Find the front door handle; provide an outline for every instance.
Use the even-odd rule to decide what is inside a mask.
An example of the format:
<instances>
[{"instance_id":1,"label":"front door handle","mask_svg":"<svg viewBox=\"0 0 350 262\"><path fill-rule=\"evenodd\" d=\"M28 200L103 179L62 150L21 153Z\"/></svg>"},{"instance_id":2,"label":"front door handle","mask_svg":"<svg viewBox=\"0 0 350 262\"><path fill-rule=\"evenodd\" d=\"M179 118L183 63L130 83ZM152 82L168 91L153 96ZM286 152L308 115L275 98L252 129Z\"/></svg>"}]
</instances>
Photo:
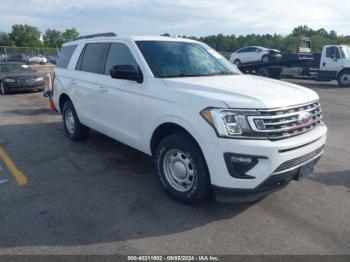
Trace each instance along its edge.
<instances>
[{"instance_id":1,"label":"front door handle","mask_svg":"<svg viewBox=\"0 0 350 262\"><path fill-rule=\"evenodd\" d=\"M100 86L99 88L99 92L105 93L108 92L108 88L104 87L105 86Z\"/></svg>"}]
</instances>

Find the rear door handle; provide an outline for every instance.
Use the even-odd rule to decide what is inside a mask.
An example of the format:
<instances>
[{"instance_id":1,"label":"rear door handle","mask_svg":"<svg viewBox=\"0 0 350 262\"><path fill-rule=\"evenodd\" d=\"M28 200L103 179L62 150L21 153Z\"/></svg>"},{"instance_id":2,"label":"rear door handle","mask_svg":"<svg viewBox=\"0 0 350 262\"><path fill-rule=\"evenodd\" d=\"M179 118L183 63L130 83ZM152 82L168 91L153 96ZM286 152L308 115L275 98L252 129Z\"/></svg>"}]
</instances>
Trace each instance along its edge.
<instances>
[{"instance_id":1,"label":"rear door handle","mask_svg":"<svg viewBox=\"0 0 350 262\"><path fill-rule=\"evenodd\" d=\"M108 92L108 88L104 87L105 86L100 86L99 88L99 92L105 93Z\"/></svg>"}]
</instances>

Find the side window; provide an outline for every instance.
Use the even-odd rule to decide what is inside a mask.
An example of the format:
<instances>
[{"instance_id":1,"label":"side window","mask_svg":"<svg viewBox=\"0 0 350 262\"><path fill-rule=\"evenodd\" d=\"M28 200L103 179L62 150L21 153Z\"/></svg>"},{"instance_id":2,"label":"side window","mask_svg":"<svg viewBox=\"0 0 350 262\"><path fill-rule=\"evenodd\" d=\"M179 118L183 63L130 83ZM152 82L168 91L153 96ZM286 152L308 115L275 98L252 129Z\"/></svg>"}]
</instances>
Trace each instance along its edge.
<instances>
[{"instance_id":1,"label":"side window","mask_svg":"<svg viewBox=\"0 0 350 262\"><path fill-rule=\"evenodd\" d=\"M332 57L333 51L333 47L328 47L326 50L326 57Z\"/></svg>"},{"instance_id":2,"label":"side window","mask_svg":"<svg viewBox=\"0 0 350 262\"><path fill-rule=\"evenodd\" d=\"M340 59L341 57L340 52L338 48L339 47L333 46L332 47L328 47L326 50L326 57Z\"/></svg>"},{"instance_id":3,"label":"side window","mask_svg":"<svg viewBox=\"0 0 350 262\"><path fill-rule=\"evenodd\" d=\"M106 61L104 72L105 75L110 75L110 70L116 65L131 65L137 68L137 63L128 47L124 44L120 43L112 43L109 50Z\"/></svg>"},{"instance_id":4,"label":"side window","mask_svg":"<svg viewBox=\"0 0 350 262\"><path fill-rule=\"evenodd\" d=\"M239 49L238 53L243 53L248 52L248 49L250 48L244 48L240 50Z\"/></svg>"},{"instance_id":5,"label":"side window","mask_svg":"<svg viewBox=\"0 0 350 262\"><path fill-rule=\"evenodd\" d=\"M90 72L93 73L100 74L104 58L105 52L105 51L107 44L103 43L91 43L86 45L84 50L80 57L77 66L78 68L81 61L80 71Z\"/></svg>"},{"instance_id":6,"label":"side window","mask_svg":"<svg viewBox=\"0 0 350 262\"><path fill-rule=\"evenodd\" d=\"M339 49L338 47L334 47L335 49L335 57L336 59L340 59L341 58L340 54Z\"/></svg>"},{"instance_id":7,"label":"side window","mask_svg":"<svg viewBox=\"0 0 350 262\"><path fill-rule=\"evenodd\" d=\"M67 67L74 52L77 46L78 45L71 45L67 46L64 46L61 51L59 57L58 61L56 66L59 68L67 68Z\"/></svg>"}]
</instances>

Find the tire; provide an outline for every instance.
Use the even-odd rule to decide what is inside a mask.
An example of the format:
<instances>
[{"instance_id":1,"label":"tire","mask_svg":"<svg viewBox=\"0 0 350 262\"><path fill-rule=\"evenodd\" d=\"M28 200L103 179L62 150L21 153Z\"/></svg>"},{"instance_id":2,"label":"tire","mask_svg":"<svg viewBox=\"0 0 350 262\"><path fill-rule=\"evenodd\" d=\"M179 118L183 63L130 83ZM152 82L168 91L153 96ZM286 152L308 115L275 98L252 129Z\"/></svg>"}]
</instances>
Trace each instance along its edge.
<instances>
[{"instance_id":1,"label":"tire","mask_svg":"<svg viewBox=\"0 0 350 262\"><path fill-rule=\"evenodd\" d=\"M262 58L262 62L267 63L270 61L270 57L268 55L264 55Z\"/></svg>"},{"instance_id":2,"label":"tire","mask_svg":"<svg viewBox=\"0 0 350 262\"><path fill-rule=\"evenodd\" d=\"M82 124L79 120L74 107L71 101L69 100L64 103L62 114L65 132L68 137L69 138L74 141L82 141L87 139L89 135L89 128Z\"/></svg>"},{"instance_id":3,"label":"tire","mask_svg":"<svg viewBox=\"0 0 350 262\"><path fill-rule=\"evenodd\" d=\"M4 82L0 82L0 95L6 95L7 93L7 91L3 83Z\"/></svg>"},{"instance_id":4,"label":"tire","mask_svg":"<svg viewBox=\"0 0 350 262\"><path fill-rule=\"evenodd\" d=\"M162 186L169 195L176 200L183 203L193 205L203 202L209 194L210 190L210 182L208 169L204 158L200 149L196 143L184 133L176 133L165 138L159 143L154 156L157 170Z\"/></svg>"},{"instance_id":5,"label":"tire","mask_svg":"<svg viewBox=\"0 0 350 262\"><path fill-rule=\"evenodd\" d=\"M239 59L235 59L234 62L235 65L239 66L241 64L241 60Z\"/></svg>"},{"instance_id":6,"label":"tire","mask_svg":"<svg viewBox=\"0 0 350 262\"><path fill-rule=\"evenodd\" d=\"M269 77L269 71L265 68L262 68L258 69L258 70L256 74L259 76L265 77Z\"/></svg>"},{"instance_id":7,"label":"tire","mask_svg":"<svg viewBox=\"0 0 350 262\"><path fill-rule=\"evenodd\" d=\"M37 89L37 92L43 92L44 90L44 88L39 88L41 89Z\"/></svg>"},{"instance_id":8,"label":"tire","mask_svg":"<svg viewBox=\"0 0 350 262\"><path fill-rule=\"evenodd\" d=\"M343 70L338 76L337 80L339 85L343 87L350 87L350 70Z\"/></svg>"}]
</instances>

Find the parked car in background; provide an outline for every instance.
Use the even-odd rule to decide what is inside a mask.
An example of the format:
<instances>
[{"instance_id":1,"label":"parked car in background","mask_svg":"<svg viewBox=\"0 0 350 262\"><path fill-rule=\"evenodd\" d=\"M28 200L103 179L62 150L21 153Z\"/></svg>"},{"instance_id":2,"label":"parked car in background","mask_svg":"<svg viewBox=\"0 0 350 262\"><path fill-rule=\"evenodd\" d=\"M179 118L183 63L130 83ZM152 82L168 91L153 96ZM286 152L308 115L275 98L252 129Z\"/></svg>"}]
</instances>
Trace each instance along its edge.
<instances>
[{"instance_id":1,"label":"parked car in background","mask_svg":"<svg viewBox=\"0 0 350 262\"><path fill-rule=\"evenodd\" d=\"M280 59L282 56L280 51L275 49L269 49L264 47L258 46L248 46L250 47L246 47L239 49L231 54L229 60L232 63L239 65L243 63L258 62L265 62L265 63L276 60Z\"/></svg>"},{"instance_id":2,"label":"parked car in background","mask_svg":"<svg viewBox=\"0 0 350 262\"><path fill-rule=\"evenodd\" d=\"M28 63L28 58L30 58L26 55L22 54L17 54L15 55L10 55L7 57L7 61L5 62L17 62Z\"/></svg>"},{"instance_id":3,"label":"parked car in background","mask_svg":"<svg viewBox=\"0 0 350 262\"><path fill-rule=\"evenodd\" d=\"M31 56L33 57L29 57L28 62L30 64L46 64L48 61L46 57L42 56Z\"/></svg>"},{"instance_id":4,"label":"parked car in background","mask_svg":"<svg viewBox=\"0 0 350 262\"><path fill-rule=\"evenodd\" d=\"M240 202L255 201L285 186L292 180L299 180L310 174L323 153L326 140L327 127L322 120L322 111L317 93L301 86L255 76L244 75L216 51L201 42L180 38L139 36L129 37L100 36L91 36L64 44L56 67L51 98L55 109L62 113L64 129L68 138L74 141L87 139L91 128L152 156L156 165L157 174L166 192L178 201L193 204L203 201L213 189L218 201L229 202Z\"/></svg>"},{"instance_id":5,"label":"parked car in background","mask_svg":"<svg viewBox=\"0 0 350 262\"><path fill-rule=\"evenodd\" d=\"M41 76L37 73L32 70L28 65L22 63L16 62L4 62L0 64L0 94L3 95L12 92L29 90L38 91L43 91L45 85L43 76Z\"/></svg>"}]
</instances>

